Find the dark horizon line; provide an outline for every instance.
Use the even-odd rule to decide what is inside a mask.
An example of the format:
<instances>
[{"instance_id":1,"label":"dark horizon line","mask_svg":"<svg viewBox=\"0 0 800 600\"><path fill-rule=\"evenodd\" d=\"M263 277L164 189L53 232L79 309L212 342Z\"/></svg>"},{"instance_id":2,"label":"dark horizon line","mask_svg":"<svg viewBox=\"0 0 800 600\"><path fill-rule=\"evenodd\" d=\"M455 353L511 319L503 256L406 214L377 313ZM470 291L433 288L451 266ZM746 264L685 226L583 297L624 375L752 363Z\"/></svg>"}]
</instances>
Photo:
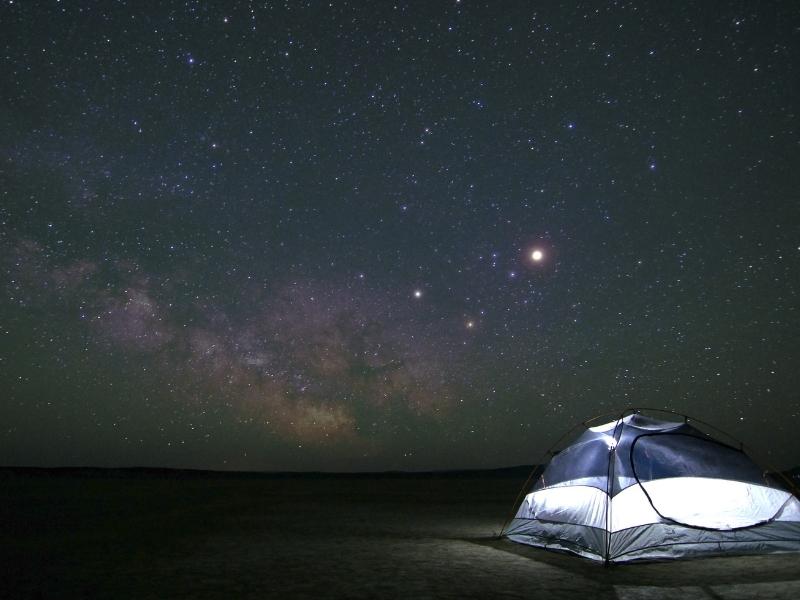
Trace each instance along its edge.
<instances>
[{"instance_id":1,"label":"dark horizon line","mask_svg":"<svg viewBox=\"0 0 800 600\"><path fill-rule=\"evenodd\" d=\"M41 476L54 475L67 476L72 475L104 475L108 478L131 476L158 476L178 478L249 478L258 479L300 477L318 478L333 477L430 477L477 475L490 476L528 476L539 465L520 465L491 468L462 469L410 470L355 471L293 470L278 471L232 470L138 466L124 467L72 466L44 466L0 465L0 479L20 475L37 475Z\"/></svg>"},{"instance_id":2,"label":"dark horizon line","mask_svg":"<svg viewBox=\"0 0 800 600\"><path fill-rule=\"evenodd\" d=\"M143 477L160 475L164 477L185 478L249 478L258 479L300 477L318 478L335 477L437 477L478 475L487 476L529 476L543 465L519 465L485 468L476 468L409 470L392 469L375 471L282 470L274 471L201 469L197 468L135 466L123 467L78 466L48 466L0 465L0 479L21 475L59 475L63 476L76 475L104 475L108 478L131 476ZM800 478L800 465L775 472L794 477Z\"/></svg>"}]
</instances>

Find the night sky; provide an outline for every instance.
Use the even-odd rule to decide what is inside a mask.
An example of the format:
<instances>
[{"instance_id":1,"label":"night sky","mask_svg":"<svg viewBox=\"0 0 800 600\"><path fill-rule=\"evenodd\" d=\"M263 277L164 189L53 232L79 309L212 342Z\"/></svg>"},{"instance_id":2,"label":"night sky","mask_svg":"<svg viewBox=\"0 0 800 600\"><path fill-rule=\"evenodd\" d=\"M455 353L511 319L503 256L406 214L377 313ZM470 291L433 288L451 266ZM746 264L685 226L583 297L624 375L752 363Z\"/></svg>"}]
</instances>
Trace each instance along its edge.
<instances>
[{"instance_id":1,"label":"night sky","mask_svg":"<svg viewBox=\"0 0 800 600\"><path fill-rule=\"evenodd\" d=\"M795 2L433 2L89 2L4 0L0 14L0 463L10 465L154 466L257 470L361 470L487 467L535 463L562 432L593 415L641 405L685 412L727 430L778 468L800 464L800 135L798 117L800 15Z\"/></svg>"}]
</instances>

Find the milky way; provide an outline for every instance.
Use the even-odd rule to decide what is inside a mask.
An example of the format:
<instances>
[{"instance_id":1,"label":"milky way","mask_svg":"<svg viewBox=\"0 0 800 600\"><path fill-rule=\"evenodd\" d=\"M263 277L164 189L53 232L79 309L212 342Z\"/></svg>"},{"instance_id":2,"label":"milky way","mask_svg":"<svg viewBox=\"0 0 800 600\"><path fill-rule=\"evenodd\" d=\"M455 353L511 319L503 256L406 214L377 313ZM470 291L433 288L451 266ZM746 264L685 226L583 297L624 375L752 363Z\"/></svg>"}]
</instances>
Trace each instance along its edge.
<instances>
[{"instance_id":1,"label":"milky way","mask_svg":"<svg viewBox=\"0 0 800 600\"><path fill-rule=\"evenodd\" d=\"M793 3L668 6L658 2L559 6L461 1L435 3L157 3L5 3L1 8L0 245L3 285L0 300L0 454L8 465L140 465L239 469L415 469L494 466L535 462L564 429L599 413L644 405L688 413L727 430L779 467L799 464L798 270L800 266L796 32L800 21Z\"/></svg>"}]
</instances>

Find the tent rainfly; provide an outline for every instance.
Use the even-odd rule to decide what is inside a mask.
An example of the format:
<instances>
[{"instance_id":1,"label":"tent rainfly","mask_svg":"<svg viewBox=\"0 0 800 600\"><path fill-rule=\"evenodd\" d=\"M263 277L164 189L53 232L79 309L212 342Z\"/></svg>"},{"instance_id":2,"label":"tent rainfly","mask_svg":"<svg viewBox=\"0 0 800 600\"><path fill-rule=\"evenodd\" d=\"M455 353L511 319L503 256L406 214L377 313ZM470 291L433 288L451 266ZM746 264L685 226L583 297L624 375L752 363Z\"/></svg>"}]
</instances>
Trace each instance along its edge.
<instances>
[{"instance_id":1,"label":"tent rainfly","mask_svg":"<svg viewBox=\"0 0 800 600\"><path fill-rule=\"evenodd\" d=\"M747 554L800 551L800 501L785 486L757 466L742 449L719 441L693 425L701 423L681 416L681 421L654 419L634 410L611 422L586 429L575 442L553 456L528 492L502 535L515 542L572 553L609 563L727 554Z\"/></svg>"}]
</instances>

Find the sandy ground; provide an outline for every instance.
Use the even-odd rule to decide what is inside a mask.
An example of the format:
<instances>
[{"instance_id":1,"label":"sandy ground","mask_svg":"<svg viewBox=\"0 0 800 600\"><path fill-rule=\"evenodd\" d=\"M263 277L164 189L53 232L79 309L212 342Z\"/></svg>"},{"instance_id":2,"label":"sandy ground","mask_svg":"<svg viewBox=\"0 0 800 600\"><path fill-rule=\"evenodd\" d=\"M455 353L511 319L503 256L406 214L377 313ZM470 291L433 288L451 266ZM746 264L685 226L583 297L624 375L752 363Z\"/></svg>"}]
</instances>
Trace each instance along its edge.
<instances>
[{"instance_id":1,"label":"sandy ground","mask_svg":"<svg viewBox=\"0 0 800 600\"><path fill-rule=\"evenodd\" d=\"M517 477L431 477L224 479L207 478L174 480L159 478L111 479L19 476L1 480L0 535L0 596L10 598L294 598L517 598L680 599L800 598L800 554L723 558L604 567L581 558L542 551L494 538L510 510L521 482Z\"/></svg>"}]
</instances>

